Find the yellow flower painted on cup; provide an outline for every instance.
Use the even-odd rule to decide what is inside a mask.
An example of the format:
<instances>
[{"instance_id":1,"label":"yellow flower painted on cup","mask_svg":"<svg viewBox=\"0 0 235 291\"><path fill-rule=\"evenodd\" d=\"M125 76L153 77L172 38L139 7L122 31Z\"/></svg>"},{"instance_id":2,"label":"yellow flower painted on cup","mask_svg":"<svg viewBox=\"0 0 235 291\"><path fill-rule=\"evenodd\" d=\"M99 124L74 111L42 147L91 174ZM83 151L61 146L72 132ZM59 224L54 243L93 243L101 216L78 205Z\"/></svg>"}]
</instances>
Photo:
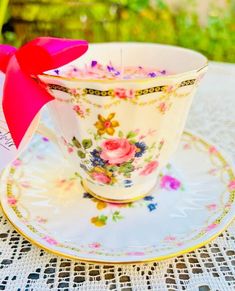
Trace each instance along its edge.
<instances>
[{"instance_id":1,"label":"yellow flower painted on cup","mask_svg":"<svg viewBox=\"0 0 235 291\"><path fill-rule=\"evenodd\" d=\"M119 126L119 122L112 119L115 117L115 113L110 113L107 118L103 117L100 113L98 116L98 120L95 124L95 126L99 135L102 135L106 133L109 135L113 135L115 132L115 127L117 127Z\"/></svg>"}]
</instances>

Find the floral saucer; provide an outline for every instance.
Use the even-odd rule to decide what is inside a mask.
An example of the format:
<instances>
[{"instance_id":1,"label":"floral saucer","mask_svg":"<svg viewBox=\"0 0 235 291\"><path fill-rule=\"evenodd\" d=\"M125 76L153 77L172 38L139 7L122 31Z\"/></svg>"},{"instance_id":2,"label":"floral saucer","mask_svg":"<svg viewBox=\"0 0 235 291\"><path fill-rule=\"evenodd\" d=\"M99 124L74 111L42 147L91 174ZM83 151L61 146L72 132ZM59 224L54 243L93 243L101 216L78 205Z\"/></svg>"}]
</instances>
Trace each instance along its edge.
<instances>
[{"instance_id":1,"label":"floral saucer","mask_svg":"<svg viewBox=\"0 0 235 291\"><path fill-rule=\"evenodd\" d=\"M231 167L217 149L197 136L189 133L184 133L177 151L171 161L162 172L157 185L144 199L126 204L114 204L101 201L94 198L83 189L79 177L73 173L69 165L62 157L58 149L45 138L35 137L28 150L15 161L4 171L0 183L1 203L5 214L18 231L30 241L47 250L65 257L70 258L95 262L114 263L133 263L166 259L195 249L203 245L220 234L232 220L235 212L235 176Z\"/></svg>"}]
</instances>

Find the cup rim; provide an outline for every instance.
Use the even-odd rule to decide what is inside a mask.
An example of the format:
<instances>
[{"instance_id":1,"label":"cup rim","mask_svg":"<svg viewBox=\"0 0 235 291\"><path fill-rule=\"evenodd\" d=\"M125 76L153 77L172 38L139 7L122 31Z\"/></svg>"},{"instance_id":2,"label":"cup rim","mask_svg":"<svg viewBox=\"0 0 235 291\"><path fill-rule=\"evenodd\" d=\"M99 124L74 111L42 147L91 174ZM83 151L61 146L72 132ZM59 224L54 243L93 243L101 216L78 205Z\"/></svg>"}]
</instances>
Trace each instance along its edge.
<instances>
[{"instance_id":1,"label":"cup rim","mask_svg":"<svg viewBox=\"0 0 235 291\"><path fill-rule=\"evenodd\" d=\"M40 77L46 77L53 78L59 80L71 81L91 83L113 84L122 83L144 83L152 81L159 81L171 79L176 79L180 78L189 74L197 74L208 67L209 62L206 56L199 52L195 50L183 47L172 45L155 43L145 42L104 42L102 43L92 43L89 45L93 46L114 45L116 44L121 45L119 44L126 45L149 45L174 48L185 51L192 52L197 54L205 59L205 61L203 65L196 69L186 71L181 73L171 74L163 76L159 76L150 78L144 78L122 79L86 79L74 77L69 77L54 75L48 73L42 72L44 73L37 75ZM67 65L66 63L65 66Z\"/></svg>"}]
</instances>

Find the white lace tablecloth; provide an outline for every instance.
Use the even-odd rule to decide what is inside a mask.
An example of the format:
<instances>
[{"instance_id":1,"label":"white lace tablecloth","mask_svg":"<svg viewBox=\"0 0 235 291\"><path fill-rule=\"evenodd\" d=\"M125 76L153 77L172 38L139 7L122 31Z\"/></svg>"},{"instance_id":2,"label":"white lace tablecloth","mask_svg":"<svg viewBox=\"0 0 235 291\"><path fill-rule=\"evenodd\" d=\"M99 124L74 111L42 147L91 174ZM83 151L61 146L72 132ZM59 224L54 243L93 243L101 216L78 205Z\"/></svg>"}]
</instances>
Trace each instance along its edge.
<instances>
[{"instance_id":1,"label":"white lace tablecloth","mask_svg":"<svg viewBox=\"0 0 235 291\"><path fill-rule=\"evenodd\" d=\"M99 265L77 262L61 258L50 254L32 245L16 232L6 220L4 216L0 211L0 289L9 291L52 290L70 291L75 290L92 290L96 291L115 290L129 291L150 290L168 291L181 290L217 291L235 290L235 222L221 235L209 244L191 253L160 262L137 265ZM199 133L223 149L235 165L235 65L216 63L210 63L209 70L196 95L187 123L187 128Z\"/></svg>"}]
</instances>

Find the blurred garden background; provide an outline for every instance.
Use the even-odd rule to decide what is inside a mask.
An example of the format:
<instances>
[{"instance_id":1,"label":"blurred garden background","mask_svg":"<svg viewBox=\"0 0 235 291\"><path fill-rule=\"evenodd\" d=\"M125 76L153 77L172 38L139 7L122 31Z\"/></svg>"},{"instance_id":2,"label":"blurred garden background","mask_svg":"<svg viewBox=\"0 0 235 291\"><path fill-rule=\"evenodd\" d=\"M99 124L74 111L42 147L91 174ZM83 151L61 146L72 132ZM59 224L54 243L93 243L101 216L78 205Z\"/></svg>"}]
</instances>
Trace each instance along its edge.
<instances>
[{"instance_id":1,"label":"blurred garden background","mask_svg":"<svg viewBox=\"0 0 235 291\"><path fill-rule=\"evenodd\" d=\"M235 0L105 0L101 1L93 0L0 0L0 33L1 42L19 46L37 36L47 35L72 38L85 39L91 42L122 41L139 41L172 44L195 49L207 55L210 60L229 62L235 62Z\"/></svg>"}]
</instances>

